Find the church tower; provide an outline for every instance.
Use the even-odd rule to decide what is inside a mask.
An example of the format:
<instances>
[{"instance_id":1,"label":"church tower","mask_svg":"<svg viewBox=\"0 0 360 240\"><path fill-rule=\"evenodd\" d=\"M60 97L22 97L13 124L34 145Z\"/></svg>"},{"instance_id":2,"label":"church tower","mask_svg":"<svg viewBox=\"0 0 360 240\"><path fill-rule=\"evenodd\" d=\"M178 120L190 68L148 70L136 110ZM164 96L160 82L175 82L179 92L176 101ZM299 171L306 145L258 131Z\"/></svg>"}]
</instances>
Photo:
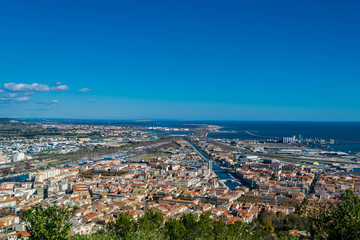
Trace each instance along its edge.
<instances>
[{"instance_id":1,"label":"church tower","mask_svg":"<svg viewBox=\"0 0 360 240\"><path fill-rule=\"evenodd\" d=\"M212 160L209 159L208 162L208 167L209 173L210 175L212 171L212 167L213 163Z\"/></svg>"}]
</instances>

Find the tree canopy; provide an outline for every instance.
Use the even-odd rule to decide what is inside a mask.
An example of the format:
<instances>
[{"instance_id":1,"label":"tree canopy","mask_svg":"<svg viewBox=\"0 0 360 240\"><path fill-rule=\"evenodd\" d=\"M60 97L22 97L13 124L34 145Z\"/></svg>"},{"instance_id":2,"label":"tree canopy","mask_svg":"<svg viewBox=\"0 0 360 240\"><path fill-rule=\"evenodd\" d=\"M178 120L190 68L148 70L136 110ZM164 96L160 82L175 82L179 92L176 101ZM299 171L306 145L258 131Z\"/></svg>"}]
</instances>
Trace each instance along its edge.
<instances>
[{"instance_id":1,"label":"tree canopy","mask_svg":"<svg viewBox=\"0 0 360 240\"><path fill-rule=\"evenodd\" d=\"M319 203L312 203L306 202L302 207L301 211L307 220L307 229L310 234L311 239L331 239L353 240L360 239L360 198L354 194L352 190L348 189L342 194L341 201L336 205L326 205Z\"/></svg>"},{"instance_id":2,"label":"tree canopy","mask_svg":"<svg viewBox=\"0 0 360 240\"><path fill-rule=\"evenodd\" d=\"M55 204L44 208L41 204L31 208L23 213L22 217L28 224L26 226L26 230L30 235L29 240L59 240L68 239L70 230L72 225L69 221L71 217L75 214L76 207L62 206L57 206L55 202Z\"/></svg>"}]
</instances>

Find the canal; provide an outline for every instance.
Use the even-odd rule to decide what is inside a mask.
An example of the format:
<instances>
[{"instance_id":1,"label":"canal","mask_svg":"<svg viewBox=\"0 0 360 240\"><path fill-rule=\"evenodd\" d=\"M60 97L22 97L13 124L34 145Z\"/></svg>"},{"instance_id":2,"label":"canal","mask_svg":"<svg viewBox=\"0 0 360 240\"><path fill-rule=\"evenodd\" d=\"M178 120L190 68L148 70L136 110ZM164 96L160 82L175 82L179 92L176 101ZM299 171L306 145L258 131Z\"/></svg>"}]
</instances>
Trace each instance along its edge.
<instances>
[{"instance_id":1,"label":"canal","mask_svg":"<svg viewBox=\"0 0 360 240\"><path fill-rule=\"evenodd\" d=\"M215 164L213 164L213 170L217 177L221 180L227 180L223 183L232 190L236 189L236 187L240 186L244 186L238 182L234 182L230 180L235 179L237 180L237 178L232 176L231 173L226 172L226 171L219 166Z\"/></svg>"},{"instance_id":2,"label":"canal","mask_svg":"<svg viewBox=\"0 0 360 240\"><path fill-rule=\"evenodd\" d=\"M234 182L230 180L234 179L238 179L237 178L232 176L231 173L226 172L226 170L221 168L219 165L215 164L213 164L213 170L217 177L221 180L228 180L224 182L226 186L233 190L237 187L240 186L244 186L238 182ZM200 154L200 155L204 160L208 162L209 160L205 155L194 146L191 142L186 139L185 139L196 152Z\"/></svg>"},{"instance_id":3,"label":"canal","mask_svg":"<svg viewBox=\"0 0 360 240\"><path fill-rule=\"evenodd\" d=\"M8 178L4 178L0 180L0 184L4 182L24 182L29 181L29 174L24 174L22 175L21 175L13 177Z\"/></svg>"}]
</instances>

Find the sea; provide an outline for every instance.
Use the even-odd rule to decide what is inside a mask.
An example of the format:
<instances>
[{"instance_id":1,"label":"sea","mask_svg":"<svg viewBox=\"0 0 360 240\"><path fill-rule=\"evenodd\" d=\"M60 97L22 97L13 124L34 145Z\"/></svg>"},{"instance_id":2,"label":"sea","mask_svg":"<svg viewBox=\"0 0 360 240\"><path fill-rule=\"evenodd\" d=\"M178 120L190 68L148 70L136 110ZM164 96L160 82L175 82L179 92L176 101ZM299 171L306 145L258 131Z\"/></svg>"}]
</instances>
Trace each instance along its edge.
<instances>
[{"instance_id":1,"label":"sea","mask_svg":"<svg viewBox=\"0 0 360 240\"><path fill-rule=\"evenodd\" d=\"M241 139L257 139L259 140L269 138L274 138L291 137L295 135L298 138L307 139L305 138L318 139L323 139L327 141L334 138L335 144L328 145L330 150L346 152L360 152L360 122L223 122L218 125L221 126L223 131L235 131L230 133L209 133L207 137L214 138ZM248 134L249 132L253 134L262 137L258 137Z\"/></svg>"},{"instance_id":2,"label":"sea","mask_svg":"<svg viewBox=\"0 0 360 240\"><path fill-rule=\"evenodd\" d=\"M218 133L214 132L208 134L208 137L213 138L238 139L248 139L261 140L274 138L279 140L283 137L293 137L305 139L307 138L314 139L323 139L327 141L334 138L335 144L329 145L329 150L354 153L360 153L360 122L297 122L293 121L289 122L281 121L146 121L146 122L137 123L142 126L161 126L177 128L187 128L192 129L206 126L207 125L215 125L221 127ZM250 131L253 135L249 135Z\"/></svg>"}]
</instances>

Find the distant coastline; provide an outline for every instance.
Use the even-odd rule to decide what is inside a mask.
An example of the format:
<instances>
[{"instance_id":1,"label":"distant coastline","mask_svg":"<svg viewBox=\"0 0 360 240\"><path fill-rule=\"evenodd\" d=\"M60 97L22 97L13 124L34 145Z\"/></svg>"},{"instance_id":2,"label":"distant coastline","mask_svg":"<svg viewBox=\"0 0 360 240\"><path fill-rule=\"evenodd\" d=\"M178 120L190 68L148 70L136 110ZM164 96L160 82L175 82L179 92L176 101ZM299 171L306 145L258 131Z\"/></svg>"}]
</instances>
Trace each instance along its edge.
<instances>
[{"instance_id":1,"label":"distant coastline","mask_svg":"<svg viewBox=\"0 0 360 240\"><path fill-rule=\"evenodd\" d=\"M209 131L207 136L211 138L242 139L249 139L260 140L266 138L277 138L297 136L301 135L302 138L323 139L328 140L334 139L337 144L331 145L332 150L337 151L350 152L360 152L360 122L310 121L237 121L231 120L227 121L223 120L221 121L211 120L207 121L203 120L196 121L184 120L148 120L144 121L125 119L126 120L116 119L26 119L22 118L17 120L36 121L50 121L69 123L100 124L127 126L136 126L143 127L158 126L176 128L189 128L191 131L201 127L216 126L215 131ZM252 136L250 133L256 132L256 136Z\"/></svg>"}]
</instances>

